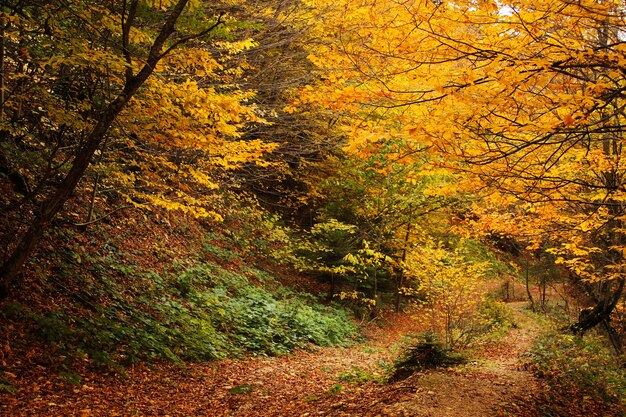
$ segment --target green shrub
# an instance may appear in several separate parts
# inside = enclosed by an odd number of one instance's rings
[[[349,343],[351,339],[355,334],[357,329],[355,324],[350,320],[345,311],[316,304],[308,305],[299,300],[282,304],[283,313],[296,333],[299,339],[321,346],[344,346]]]
[[[546,379],[553,389],[565,392],[577,392],[603,402],[626,403],[626,372],[620,365],[615,357],[603,344],[601,338],[590,335],[584,338],[572,335],[553,333],[538,339],[534,347],[527,353],[523,354],[523,361],[526,367],[538,376]]]
[[[297,347],[304,347],[309,343],[325,346],[344,344],[356,333],[356,327],[350,319],[341,311],[323,307],[315,303],[311,305],[307,304],[309,300],[294,296],[287,299],[277,300],[269,293],[258,287],[250,285],[241,290],[232,298],[224,304],[225,317],[223,318],[230,330],[230,336],[248,351],[276,354],[286,353]]]
[[[432,332],[428,332],[418,336],[418,341],[407,347],[401,357],[394,362],[393,368],[393,372],[390,378],[392,381],[404,379],[412,375],[413,373],[428,369],[453,366],[464,362],[464,358],[460,355],[454,352]]]
[[[253,284],[242,274],[224,269],[212,263],[205,263],[166,275],[159,275],[153,272],[144,273],[134,270],[118,280],[119,268],[97,268],[100,277],[81,288],[80,298],[100,301],[90,304],[91,309],[79,308],[70,313],[61,309],[44,312],[31,311],[26,305],[6,304],[0,315],[8,320],[27,319],[32,323],[33,335],[53,347],[59,356],[90,359],[94,363],[115,367],[140,360],[164,359],[173,361],[214,359],[244,352],[277,355],[311,344],[326,346],[348,344],[358,328],[343,310],[320,305],[313,296],[298,293],[283,287],[267,273],[247,267],[245,273],[253,282],[264,283],[263,287]],[[113,260],[100,258],[99,262],[107,265]]]
[[[506,304],[495,299],[495,297],[489,295],[481,300],[473,311],[464,319],[459,319],[453,322],[454,326],[450,331],[449,342],[454,349],[463,349],[495,340],[504,335],[514,324],[512,315]]]
[[[478,319],[476,323],[476,338],[480,340],[491,340],[502,336],[508,332],[510,328],[516,326],[513,316],[507,305],[503,302],[499,301],[493,296],[486,296],[479,305],[478,312]]]
[[[0,376],[0,393],[4,392],[12,394],[16,394],[17,392],[17,388],[12,384],[10,380],[3,376]]]

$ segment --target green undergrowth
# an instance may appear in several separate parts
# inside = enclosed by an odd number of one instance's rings
[[[555,332],[551,332],[538,339],[532,349],[523,355],[523,362],[528,369],[546,381],[551,391],[565,393],[572,398],[581,398],[581,401],[588,401],[611,405],[616,411],[619,409],[626,413],[626,371],[620,363],[617,357],[606,347],[607,343],[599,336],[589,335],[582,337]]]
[[[31,335],[51,347],[51,356],[62,358],[68,363],[77,360],[116,368],[137,361],[164,359],[176,362],[217,359],[246,353],[276,355],[312,345],[326,346],[350,344],[357,332],[357,327],[345,310],[333,305],[322,305],[310,294],[296,292],[280,284],[270,273],[248,266],[226,269],[204,254],[204,260],[177,266],[170,272],[157,273],[120,263],[111,253],[89,257],[84,255],[80,265],[68,264],[62,272],[65,277],[83,270],[81,285],[71,295],[72,302],[43,312],[24,303],[15,302],[5,305],[0,314],[1,321],[28,320]],[[237,256],[234,252],[213,247],[205,247],[216,255]]]

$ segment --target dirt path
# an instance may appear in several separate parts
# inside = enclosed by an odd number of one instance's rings
[[[440,417],[492,416],[502,415],[502,409],[516,409],[515,401],[539,389],[537,380],[527,372],[520,369],[518,361],[519,355],[529,349],[534,339],[540,332],[539,327],[522,309],[526,302],[509,303],[517,327],[510,330],[498,346],[483,350],[484,357],[479,361],[448,370],[428,372],[412,377],[407,383],[411,385],[412,392],[388,408],[388,414],[393,416]]]
[[[497,416],[500,408],[504,406],[511,410],[513,400],[533,391],[536,381],[526,372],[518,369],[517,360],[519,354],[527,349],[538,331],[537,325],[522,312],[522,303],[512,303],[512,308],[518,328],[512,329],[498,345],[484,351],[485,356],[478,362],[447,370],[421,373],[394,384],[380,384],[384,365],[392,361],[402,334],[416,331],[414,323],[406,316],[396,317],[389,328],[371,328],[368,343],[344,349],[324,348],[273,358],[260,357],[239,361],[228,360],[205,364],[196,364],[183,368],[163,364],[150,368],[142,366],[129,369],[126,377],[94,375],[85,377],[77,384],[69,384],[60,377],[47,377],[42,370],[34,369],[32,375],[26,376],[31,383],[24,384],[18,395],[0,399],[0,415],[11,416],[200,416],[434,416],[440,417]]]

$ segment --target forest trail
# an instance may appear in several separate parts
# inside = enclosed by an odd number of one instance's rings
[[[532,376],[518,367],[518,356],[527,349],[540,329],[522,309],[524,302],[509,304],[515,316],[516,328],[511,329],[501,341],[478,354],[481,360],[449,369],[424,372],[392,384],[381,383],[384,368],[396,355],[403,334],[415,332],[415,323],[407,316],[394,316],[394,322],[388,327],[370,326],[367,342],[347,348],[319,348],[278,357],[259,357],[242,360],[229,360],[178,367],[172,365],[140,366],[128,369],[125,378],[96,375],[84,377],[80,383],[75,385],[31,375],[32,385],[15,397],[12,403],[0,405],[0,415],[127,416],[339,416],[427,416],[484,417],[500,415],[500,408],[515,409],[515,400],[533,392],[536,382]]]
[[[508,415],[518,407],[515,401],[541,389],[538,382],[530,373],[520,368],[519,356],[530,348],[533,341],[541,331],[540,327],[523,309],[527,302],[507,303],[513,314],[515,327],[511,329],[498,344],[482,351],[478,361],[450,369],[427,372],[413,377],[408,381],[412,391],[387,409],[387,414],[391,416],[440,417],[450,417],[491,416]],[[505,408],[509,414],[504,413]]]

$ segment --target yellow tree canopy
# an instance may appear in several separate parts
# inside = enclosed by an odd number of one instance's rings
[[[625,14],[622,1],[462,1],[451,2],[391,1],[370,1],[308,2],[319,14],[318,46],[312,53],[312,59],[327,71],[327,79],[318,87],[303,91],[293,106],[330,106],[337,111],[349,140],[346,149],[356,154],[369,152],[391,137],[405,142],[408,149],[429,149],[431,169],[447,168],[462,173],[465,180],[456,187],[485,197],[475,209],[485,230],[523,237],[533,249],[548,241],[558,248],[553,250],[577,263],[605,265],[598,270],[586,267],[586,279],[621,278],[622,226],[624,187],[622,159],[622,131],[626,61],[623,28]],[[595,254],[604,253],[602,262]]]

